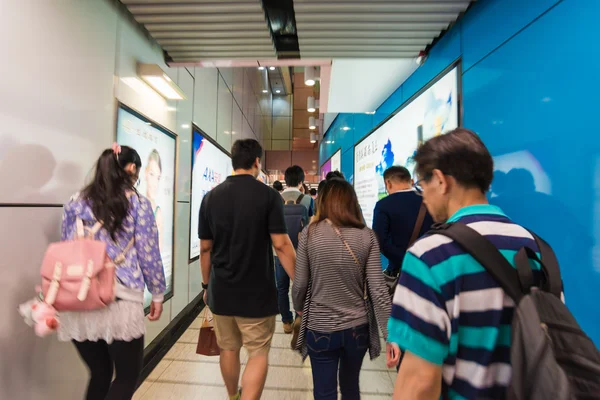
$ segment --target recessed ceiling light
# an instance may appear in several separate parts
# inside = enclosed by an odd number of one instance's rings
[[[341,129],[344,131],[348,131],[352,128],[346,126]]]
[[[190,125],[188,124],[183,124],[182,123],[181,128],[185,129],[190,128]]]
[[[281,90],[277,89],[275,92],[278,94],[282,93],[281,92]]]
[[[269,70],[273,71],[277,68],[273,66],[272,66],[268,68],[270,69]]]
[[[377,112],[373,111],[370,111],[372,112],[367,112],[364,114],[373,115]]]
[[[268,93],[268,90],[264,89],[263,91],[262,89],[262,93],[266,93],[264,94]]]
[[[265,67],[263,66],[259,66],[258,69],[259,70],[261,71],[265,69]]]

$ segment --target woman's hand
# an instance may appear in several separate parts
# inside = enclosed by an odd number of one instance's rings
[[[386,364],[388,368],[393,368],[397,366],[399,362],[401,353],[400,349],[398,345],[394,343],[386,343]]]
[[[150,306],[150,313],[148,317],[149,321],[157,321],[160,319],[163,309],[163,303],[161,302],[152,302]]]

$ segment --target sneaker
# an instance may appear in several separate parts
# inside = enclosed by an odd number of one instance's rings
[[[230,397],[229,399],[232,400],[240,400],[241,398],[241,388],[236,395]]]
[[[283,325],[283,329],[285,334],[291,334],[293,331],[293,326],[291,322],[284,322]]]
[[[293,327],[293,334],[291,342],[291,346],[292,350],[296,350],[296,345],[298,341],[298,337],[300,332],[301,322],[301,317],[297,316],[294,322]]]

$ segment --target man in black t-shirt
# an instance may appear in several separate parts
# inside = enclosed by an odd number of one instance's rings
[[[259,399],[265,383],[268,367],[268,355],[275,327],[275,318],[278,308],[272,249],[274,248],[288,275],[293,279],[296,255],[291,240],[287,234],[281,197],[277,192],[256,179],[261,169],[262,148],[256,140],[249,139],[236,141],[232,148],[232,162],[235,175],[228,178],[204,197],[200,210],[199,225],[199,237],[201,241],[201,266],[207,303],[214,315],[214,325],[218,343],[221,350],[220,359],[222,375],[230,398],[239,399],[238,385],[240,372],[240,350],[242,346],[248,350],[249,360],[242,379],[244,395],[251,399]]]

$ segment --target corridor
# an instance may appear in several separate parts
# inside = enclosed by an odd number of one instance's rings
[[[133,400],[218,400],[227,398],[220,371],[217,357],[208,357],[197,355],[195,351],[203,314],[202,312],[140,387]],[[278,323],[270,355],[270,368],[262,400],[312,400],[312,383],[310,360],[302,364],[301,357],[289,347],[291,336],[283,333],[281,323]],[[390,398],[393,390],[393,380],[395,372],[386,368],[384,353],[378,359],[372,362],[366,357],[361,374],[361,382],[362,400],[382,400]],[[244,350],[242,350],[242,363],[244,368],[246,361]]]

